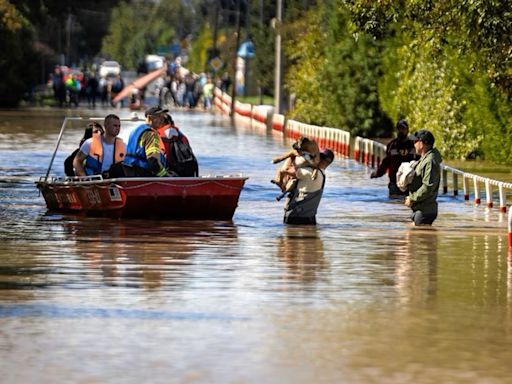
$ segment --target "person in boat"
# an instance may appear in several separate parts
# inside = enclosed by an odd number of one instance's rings
[[[325,184],[325,170],[334,160],[334,153],[329,149],[325,149],[320,154],[320,161],[318,165],[318,173],[316,178],[313,178],[313,173],[315,169],[312,165],[297,169],[294,177],[297,178],[297,187],[289,194],[284,207],[284,224],[316,225],[316,215],[319,204],[321,200]]]
[[[435,138],[429,130],[421,129],[409,137],[413,140],[416,151],[421,157],[415,167],[415,175],[409,186],[409,194],[405,200],[405,205],[412,209],[412,213],[411,218],[415,225],[431,225],[437,217],[438,211],[437,197],[440,184],[442,158],[440,153],[434,146]]]
[[[167,112],[166,112],[153,121],[156,121],[155,125],[160,125],[157,129],[160,136],[164,144],[166,157],[169,171],[175,173],[181,177],[198,177],[198,163],[191,147],[188,139],[174,123],[172,116]]]
[[[406,196],[408,192],[400,190],[400,189],[397,185],[397,171],[402,163],[419,159],[419,157],[416,153],[413,141],[408,138],[409,128],[407,121],[402,119],[396,123],[397,137],[388,143],[386,147],[386,154],[377,169],[370,174],[370,178],[377,178],[382,176],[386,173],[388,173],[389,181],[388,187],[389,193],[389,197],[394,198],[402,198]]]
[[[82,138],[78,147],[71,154],[71,155],[66,158],[64,162],[64,169],[66,176],[72,177],[76,176],[73,164],[74,159],[80,148],[86,140],[90,138],[94,135],[103,135],[104,131],[103,127],[99,123],[95,122],[90,122],[86,127]]]
[[[102,174],[106,178],[123,176],[122,168],[121,164],[126,154],[126,147],[122,139],[117,137],[120,131],[121,123],[118,115],[110,114],[105,117],[104,122],[104,129],[105,131],[103,135],[94,135],[83,143],[80,148],[74,159],[73,164],[77,176],[81,176]]]
[[[167,161],[165,155],[165,147],[157,129],[161,124],[162,117],[169,111],[156,106],[145,111],[146,123],[139,126],[132,131],[129,137],[127,148],[127,154],[123,162],[124,174],[129,177],[161,177],[172,176],[173,174],[169,173],[167,169]]]

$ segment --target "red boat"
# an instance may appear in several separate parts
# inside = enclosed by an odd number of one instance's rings
[[[43,196],[50,211],[55,211],[81,213],[94,216],[163,218],[172,219],[205,219],[228,220],[232,218],[238,203],[240,193],[247,178],[243,177],[196,177],[192,178],[166,177],[102,179],[100,176],[77,178],[53,178],[47,180],[43,177],[36,183]]]
[[[77,213],[94,216],[181,219],[198,219],[231,220],[236,209],[241,191],[247,178],[240,175],[235,176],[179,177],[155,177],[103,179],[101,175],[78,177],[50,177],[49,175],[67,120],[100,120],[96,119],[68,118],[64,122],[46,175],[40,178],[35,184],[42,194],[50,211]]]

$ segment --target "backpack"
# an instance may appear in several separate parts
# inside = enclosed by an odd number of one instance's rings
[[[178,130],[178,136],[172,139],[164,138],[163,139],[166,149],[167,155],[169,162],[169,169],[182,177],[198,177],[198,163],[190,145],[183,141],[183,134]]]

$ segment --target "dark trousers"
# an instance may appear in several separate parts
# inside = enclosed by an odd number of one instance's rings
[[[123,164],[123,170],[125,177],[151,177],[155,176],[152,172],[143,168],[135,166],[128,166],[125,164]]]
[[[424,212],[418,210],[412,213],[411,218],[415,225],[430,225],[434,222],[437,217],[438,213],[437,212],[431,213],[422,213]]]
[[[316,225],[316,218],[315,216],[311,217],[290,217],[285,216],[284,218],[284,222],[285,224],[298,225]]]

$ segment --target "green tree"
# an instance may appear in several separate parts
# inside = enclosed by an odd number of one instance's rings
[[[195,72],[211,72],[212,70],[208,63],[208,51],[212,46],[213,43],[212,38],[212,31],[209,24],[205,23],[199,32],[197,36],[192,43],[192,47],[189,54],[189,69]]]
[[[158,26],[161,25],[161,18],[158,17],[158,7],[155,5],[147,5],[143,3],[135,4],[131,4],[127,2],[121,2],[118,6],[112,9],[111,14],[111,21],[108,35],[103,39],[102,52],[116,60],[125,68],[129,68],[134,69],[145,54],[154,52],[156,48],[159,35],[159,30]],[[151,23],[146,21],[151,19]]]
[[[9,52],[0,56],[0,73],[2,73],[3,80],[0,84],[0,105],[5,106],[16,106],[25,94],[31,90],[31,86],[36,83],[37,73],[37,65],[39,58],[33,48],[34,34],[33,28],[26,17],[13,5],[5,0],[0,0],[0,13],[1,17],[0,30],[0,48],[1,52]]]
[[[140,60],[147,54],[156,53],[159,46],[169,46],[175,39],[182,40],[194,31],[201,25],[202,19],[200,15],[195,16],[195,7],[194,2],[183,2],[179,0],[163,0],[158,3],[142,2],[131,2],[123,1],[111,11],[111,21],[108,33],[103,40],[102,51],[118,61],[126,68],[135,68]],[[197,25],[194,20],[198,21]]]
[[[439,146],[448,158],[468,158],[477,155],[499,162],[510,161],[509,127],[510,121],[512,43],[508,37],[512,31],[512,15],[508,3],[503,1],[451,0],[443,2],[426,2],[417,0],[370,2],[359,0],[352,0],[347,3],[353,20],[359,30],[370,34],[383,44],[382,71],[383,75],[379,81],[379,90],[384,110],[394,118],[405,114],[414,128],[428,128],[434,131]],[[508,135],[502,140],[496,138]]]
[[[290,116],[303,121],[320,125],[325,125],[347,129],[353,133],[368,136],[382,134],[392,126],[391,121],[381,109],[377,84],[380,67],[380,47],[373,39],[363,33],[357,34],[344,5],[334,5],[328,4],[309,11],[296,20],[290,27],[286,42],[288,63],[287,76],[287,86],[290,93],[295,95],[296,104],[294,110],[290,111]]]
[[[284,36],[284,43],[287,67],[285,82],[288,93],[295,100],[293,109],[289,111],[289,117],[303,122],[322,125],[327,123],[326,119],[328,106],[325,102],[325,79],[321,69],[325,67],[326,59],[321,47],[324,47],[324,38],[321,26],[321,21],[323,14],[320,9],[311,11],[305,16],[287,24]]]
[[[251,61],[251,66],[256,86],[264,93],[273,94],[275,61],[275,31],[272,27],[272,18],[275,13],[275,1],[269,1],[253,0],[251,8],[254,12],[251,18],[250,31],[250,37],[254,44],[255,52],[255,56]]]

